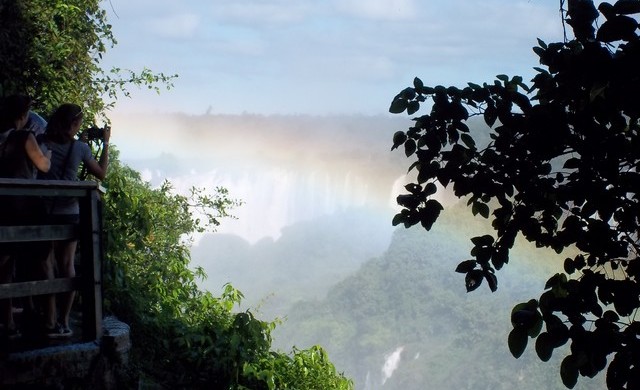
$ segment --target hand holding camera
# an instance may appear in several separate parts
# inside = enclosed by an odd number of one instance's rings
[[[111,131],[110,126],[105,126],[101,128],[96,126],[93,126],[88,128],[79,135],[79,137],[83,142],[96,141],[102,142],[104,144],[108,144],[110,139]]]

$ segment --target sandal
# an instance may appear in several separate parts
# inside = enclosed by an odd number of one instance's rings
[[[73,331],[69,328],[68,327],[64,327],[59,324],[55,324],[57,325],[52,328],[48,328],[46,329],[46,333],[47,337],[53,339],[64,338],[68,338],[72,336],[73,335]]]

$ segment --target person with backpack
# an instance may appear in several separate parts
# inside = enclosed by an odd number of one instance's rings
[[[110,128],[104,129],[102,153],[98,161],[93,157],[90,146],[86,143],[75,139],[82,124],[84,114],[81,107],[75,104],[66,103],[58,107],[49,119],[44,136],[46,146],[52,151],[51,168],[47,173],[42,173],[37,177],[47,180],[78,180],[79,165],[83,164],[88,173],[102,181],[106,175],[108,163]],[[69,317],[75,296],[75,292],[61,294],[59,318],[57,322],[54,314],[46,320],[49,338],[70,337],[73,333],[69,325]],[[59,277],[71,278],[75,276],[75,267],[74,262],[77,245],[77,240],[55,241],[53,248],[53,257],[56,263]],[[48,201],[49,218],[56,223],[79,223],[79,204],[77,198],[56,198]],[[53,279],[53,266],[49,277]]]
[[[28,120],[31,103],[31,99],[24,95],[12,95],[3,99],[0,105],[0,177],[11,178],[34,179],[36,171],[45,172],[49,170],[51,153],[44,154],[39,146],[33,133],[23,129]],[[5,196],[0,199],[0,224],[7,225],[38,223],[38,219],[45,216],[43,205],[36,198],[26,197]],[[45,263],[48,251],[47,244],[29,245],[10,243],[2,243],[0,247],[0,283],[9,283],[13,280],[16,258],[26,255],[37,258],[40,262]],[[13,309],[11,300],[7,299],[0,303],[0,331],[10,338],[19,337],[13,317]]]

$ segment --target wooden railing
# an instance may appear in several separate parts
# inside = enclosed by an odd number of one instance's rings
[[[78,276],[71,278],[59,278],[50,280],[28,281],[0,284],[0,299],[24,297],[45,294],[55,294],[72,291],[79,291],[82,299],[82,336],[85,341],[95,340],[102,336],[102,301],[101,268],[103,252],[101,239],[102,225],[102,218],[100,206],[100,197],[101,187],[94,181],[62,181],[11,179],[0,179],[0,201],[7,196],[38,196],[75,197],[79,199],[80,213],[80,224],[7,225],[0,223],[0,243],[13,242],[53,241],[57,240],[79,239],[80,259]]]

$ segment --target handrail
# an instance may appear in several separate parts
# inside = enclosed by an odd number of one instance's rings
[[[102,225],[102,217],[100,207],[100,193],[105,191],[94,181],[37,180],[0,178],[0,201],[6,196],[40,196],[75,197],[79,199],[80,213],[80,221],[78,226],[69,224],[55,225],[48,224],[36,225],[0,225],[0,242],[14,242],[47,241],[77,238],[80,243],[80,275],[73,278],[59,278],[51,280],[45,280],[0,284],[0,299],[24,297],[32,295],[51,294],[78,290],[82,297],[82,334],[85,341],[95,340],[102,336],[102,281],[101,268],[103,252],[101,239]]]

